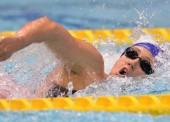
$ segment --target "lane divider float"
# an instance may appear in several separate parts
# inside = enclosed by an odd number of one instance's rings
[[[18,111],[39,110],[62,110],[87,111],[96,111],[117,112],[123,112],[144,113],[148,113],[154,115],[166,114],[170,114],[170,94],[159,94],[157,95],[144,95],[134,96],[136,95],[128,96],[130,95],[125,96],[121,96],[117,97],[113,96],[101,96],[96,98],[90,97],[80,97],[72,98],[68,97],[58,98],[45,98],[23,99],[10,99],[12,100],[4,99],[0,99],[0,110],[2,111],[9,110],[13,111],[20,110]],[[128,44],[132,44],[133,40],[128,37],[133,34],[133,30],[129,29],[115,29],[113,30],[69,30],[69,31],[74,37],[90,42],[88,43],[93,43],[94,40],[100,40],[100,39],[104,41],[108,39],[115,41],[116,46],[117,45]],[[159,40],[161,44],[162,39],[168,42],[170,42],[170,28],[146,28],[142,30],[147,33],[152,35],[156,35],[154,39]],[[16,33],[12,31],[5,31],[7,32],[2,32],[0,33],[0,37],[8,35],[13,35]]]
[[[95,111],[116,112],[124,112],[141,113],[145,113],[155,115],[166,114],[170,114],[170,94],[162,94],[160,95],[138,95],[140,96],[135,95],[119,96],[118,97],[112,96],[100,96],[95,98],[93,97],[78,97],[74,98],[68,97],[48,98],[43,98],[23,99],[9,99],[11,100],[0,99],[0,110],[3,111],[8,110],[15,111],[19,110],[20,111],[26,111],[33,110],[37,111],[48,110],[71,110],[84,112],[89,111]]]

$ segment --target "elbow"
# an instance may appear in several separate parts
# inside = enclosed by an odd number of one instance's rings
[[[46,16],[45,16],[40,19],[43,19],[45,21],[53,21],[51,19]]]
[[[49,36],[53,37],[55,34],[55,32],[59,30],[59,24],[53,21],[47,17],[46,16],[41,18],[40,18],[38,23],[41,25],[39,26],[41,31],[44,31],[44,35],[47,37],[51,37]]]
[[[39,18],[38,20],[43,23],[46,24],[54,23],[51,19],[46,16]]]

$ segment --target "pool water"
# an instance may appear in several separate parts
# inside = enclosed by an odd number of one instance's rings
[[[126,28],[134,28],[138,26],[143,27],[170,27],[170,22],[169,24],[170,17],[169,0],[129,0],[120,1],[114,0],[109,0],[105,1],[101,0],[88,0],[84,1],[72,0],[50,0],[46,1],[38,0],[28,0],[23,1],[15,0],[11,1],[5,0],[1,0],[0,5],[0,31],[15,31],[17,30],[26,23],[30,21],[43,16],[47,16],[57,22],[69,29],[103,29]],[[38,82],[42,82],[47,74],[53,70],[55,66],[60,65],[61,62],[57,59],[54,56],[43,44],[34,44],[18,52],[6,61],[0,63],[0,70],[1,72],[0,77],[7,77],[19,84],[23,87],[27,88],[28,86],[33,92],[37,83]],[[157,71],[154,75],[143,78],[139,77],[134,79],[130,78],[123,79],[115,77],[113,77],[100,84],[93,84],[75,94],[74,96],[85,96],[92,95],[96,96],[105,95],[118,95],[141,94],[159,94],[170,93],[170,81],[169,70],[170,65],[169,52],[168,50],[170,46],[169,44],[164,44],[163,47],[168,52],[165,54],[166,60],[163,60],[162,57],[158,57],[158,63],[155,67]],[[164,115],[155,117],[150,115],[141,114],[123,113],[93,112],[85,112],[61,111],[55,110],[57,111],[44,111],[38,112],[34,111],[22,112],[0,111],[0,121],[20,121],[24,122],[29,121],[70,121],[107,121],[138,122],[142,121],[153,122],[153,121],[160,122],[170,122],[170,115]],[[127,46],[115,46],[113,43],[109,42],[97,47],[102,54],[105,60],[105,71],[109,72],[110,68],[126,47]],[[0,88],[7,88],[16,94],[11,94],[9,98],[15,98],[32,97],[31,94],[22,94],[20,87],[13,84],[4,84],[4,81],[1,81]]]
[[[170,87],[169,89],[170,83],[170,79],[169,75],[170,71],[169,66],[170,68],[169,59],[170,61],[169,54],[169,49],[170,43],[166,43],[159,46],[165,51],[161,54],[162,55],[157,56],[157,61],[154,66],[155,73],[151,75],[138,77],[133,78],[129,77],[124,78],[116,77],[111,77],[99,84],[98,83],[94,83],[91,85],[82,90],[80,90],[72,96],[95,96],[116,95],[116,96],[120,95],[124,95],[139,94],[137,95],[144,94],[163,94],[170,93]],[[105,69],[106,73],[108,73],[112,67],[112,66],[122,53],[126,46],[125,47],[121,46],[120,47],[116,46],[115,47],[113,43],[105,43],[101,45],[103,46],[99,46],[98,49],[100,51],[104,58],[105,62]],[[155,41],[149,36],[151,35],[141,35],[141,37],[143,41],[150,42]],[[138,41],[141,40],[141,39],[138,39]]]
[[[23,0],[25,1],[17,0],[0,0],[0,22],[1,24],[0,31],[14,30],[18,30],[21,26],[25,24],[25,23],[43,16],[47,16],[57,22],[63,25],[69,29],[99,29],[106,28],[104,29],[121,28],[133,28],[140,24],[141,24],[145,27],[170,27],[170,22],[169,24],[170,16],[170,11],[169,7],[170,1],[168,0],[125,0],[121,1],[113,0],[109,0],[105,1],[101,0],[87,0],[83,1],[75,0],[47,0],[49,1],[43,0]]]
[[[54,57],[52,53],[42,44],[36,44],[28,47],[20,51],[15,54],[8,60],[1,63],[1,70],[5,75],[9,77],[15,81],[19,84],[22,84],[26,89],[29,85],[29,88],[34,89],[38,81],[43,81],[47,73],[51,72],[55,66],[60,65],[60,61]],[[50,111],[42,111],[38,112],[34,111],[21,112],[1,111],[0,114],[0,120],[7,121],[15,121],[15,120],[24,122],[31,121],[58,121],[62,122],[73,121],[105,121],[114,121],[141,122],[146,119],[149,122],[155,122],[153,121],[162,122],[169,122],[170,116],[168,115],[155,116],[144,114],[125,113],[121,112],[117,113],[101,112],[84,112],[64,111],[52,110]],[[159,75],[157,74],[143,78],[142,77],[134,78],[125,78],[111,77],[106,81],[100,84],[93,84],[89,86],[85,89],[79,91],[73,95],[73,97],[78,96],[95,96],[114,95],[118,96],[118,95],[141,94],[159,94],[170,93],[170,87],[169,89],[170,83],[169,70],[168,68],[162,73],[163,68],[161,71],[158,71]],[[104,58],[106,63],[105,68],[107,73],[110,69],[110,65],[112,65],[120,55],[123,50],[127,46],[114,46],[113,42],[104,43],[100,46],[97,47],[102,54]],[[17,98],[32,97],[31,94],[22,94],[22,90],[17,88],[17,85],[9,84],[1,84],[1,87],[7,86],[15,94],[11,94],[9,98]],[[43,55],[41,55],[40,50],[43,51]],[[164,45],[167,47],[170,45],[166,44]],[[169,62],[166,66],[170,66]],[[160,65],[163,67],[165,65]]]
[[[150,122],[169,122],[170,118],[170,116],[166,115],[162,116],[153,116],[145,114],[141,114],[125,113],[121,112],[117,113],[101,112],[91,112],[93,111],[87,112],[82,112],[68,111],[55,110],[51,111],[41,111],[35,112],[37,111],[21,112],[8,112],[10,111],[4,112],[0,112],[0,118],[1,122],[15,122],[13,121],[22,122],[31,122],[29,121],[38,122],[88,122],[86,121],[95,122],[145,122],[143,121]]]
[[[0,78],[1,82],[0,84],[0,88],[8,90],[12,94],[7,98],[15,98],[36,97],[33,95],[32,97],[33,92],[27,92],[26,91],[28,87],[33,91],[35,90],[38,83],[43,82],[47,74],[52,71],[57,66],[61,64],[61,61],[55,57],[53,53],[43,44],[34,44],[22,50],[15,53],[12,57],[5,61],[0,63],[0,67],[1,73]],[[120,95],[143,94],[163,94],[170,93],[170,77],[169,75],[170,71],[169,66],[170,68],[170,55],[169,50],[170,43],[166,43],[161,45],[163,50],[167,50],[163,54],[157,57],[157,62],[154,67],[155,73],[151,75],[147,76],[133,78],[129,77],[130,78],[111,77],[99,84],[98,83],[94,83],[82,90],[80,90],[72,96],[91,96]],[[100,52],[104,58],[105,66],[105,72],[109,74],[111,67],[117,60],[123,51],[127,46],[115,46],[114,41],[109,42],[105,42],[100,45],[96,47]],[[144,41],[154,41],[146,38],[146,40],[142,35]],[[10,81],[16,81],[14,83]],[[3,80],[5,78],[8,80]]]

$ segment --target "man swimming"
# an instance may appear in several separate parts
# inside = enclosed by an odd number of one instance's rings
[[[46,17],[44,17],[33,21],[29,22],[18,31],[15,35],[11,36],[5,36],[0,39],[0,61],[3,61],[7,59],[15,52],[22,49],[27,46],[34,43],[38,43],[45,42],[48,48],[53,51],[54,54],[62,60],[63,64],[55,68],[54,71],[47,76],[43,84],[38,85],[36,93],[38,97],[55,97],[63,95],[63,96],[67,96],[68,94],[67,86],[70,81],[73,83],[73,93],[79,90],[83,89],[94,82],[100,82],[107,78],[108,76],[112,76],[117,75],[121,77],[134,77],[142,75],[148,75],[154,73],[154,71],[152,68],[155,58],[159,51],[158,47],[150,43],[138,43],[126,49],[118,60],[114,65],[111,70],[109,74],[104,73],[104,61],[102,56],[94,46],[88,43],[75,38],[62,26]]]

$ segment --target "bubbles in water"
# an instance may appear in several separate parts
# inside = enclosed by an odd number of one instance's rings
[[[79,96],[77,97],[84,96],[95,96],[93,97],[98,96],[113,95],[117,95],[124,94],[124,89],[122,84],[126,84],[125,83],[126,80],[124,78],[116,77],[110,77],[105,81],[104,81],[101,83],[93,83],[92,85],[88,86],[83,90],[80,90],[73,95],[74,96]]]
[[[71,96],[72,95],[73,87],[73,82],[69,82],[67,86],[68,92],[68,96]]]
[[[144,10],[141,11],[143,12],[141,12],[137,10],[136,11],[138,15],[139,16],[137,21],[136,22],[137,26],[140,27],[146,27],[149,23],[147,16],[147,12],[146,14]]]
[[[164,42],[164,43],[160,45],[161,51],[158,55],[157,57],[156,55],[156,59],[155,68],[157,72],[155,74],[164,76],[168,76],[168,75],[170,72],[169,71],[170,65],[169,61],[170,63],[170,54],[169,47],[170,49],[170,44],[166,42]]]
[[[56,66],[60,64],[60,60],[56,59],[54,55],[43,45],[33,45],[17,53],[7,61],[1,62],[0,66],[2,72],[6,74],[0,74],[0,95],[2,94],[6,95],[1,97],[9,96],[9,98],[33,97],[33,92],[37,83],[43,81],[47,74],[52,71]],[[156,58],[156,62],[154,66],[155,73],[151,75],[132,78],[109,77],[109,78],[101,83],[94,83],[86,88],[75,93],[73,96],[94,96],[115,95],[140,94],[166,93],[170,92],[169,84],[170,78],[169,74],[170,72],[169,66],[170,68],[170,54],[169,52],[170,44],[166,42],[159,45],[162,50],[160,54]],[[112,66],[117,60],[120,56],[123,51],[126,47],[126,45],[122,46],[116,46],[115,41],[108,38],[104,42],[101,37],[93,43],[103,56],[105,64],[105,72],[108,74]],[[148,42],[158,44],[153,38],[154,37],[143,32],[138,28],[136,28],[135,33],[131,37],[137,42]],[[71,81],[68,85],[69,95],[72,96],[73,85]],[[8,75],[8,78],[4,77]],[[27,88],[29,85],[30,89]]]
[[[80,90],[73,95],[74,97],[77,96],[94,96],[119,95],[142,94],[154,94],[169,93],[170,91],[168,86],[170,85],[170,75],[169,77],[170,69],[170,57],[170,51],[169,53],[170,44],[166,42],[160,44],[154,40],[154,36],[147,34],[143,32],[140,29],[131,36],[135,41],[135,43],[142,42],[147,42],[159,45],[162,51],[160,52],[158,56],[156,56],[154,67],[155,73],[150,75],[137,77],[133,78],[132,77],[124,78],[119,77],[115,76],[110,77],[106,80],[101,83],[94,83],[91,85],[82,90]],[[111,67],[117,60],[125,48],[126,47],[119,47],[114,45],[113,43],[107,42],[97,46],[98,50],[100,51],[104,58],[105,62],[105,69],[107,73],[109,72]]]
[[[140,29],[136,29],[134,32],[134,33],[131,37],[134,41],[134,43],[145,42],[151,43],[155,45],[159,45],[157,41],[155,40],[154,39],[154,35],[150,35],[145,33],[141,30]]]
[[[61,60],[57,60],[53,54],[48,50],[44,44],[34,44],[15,53],[11,58],[6,61],[0,63],[0,69],[2,73],[3,71],[3,77],[0,77],[0,83],[4,83],[5,84],[0,84],[1,89],[0,91],[2,92],[6,92],[3,94],[7,94],[4,97],[7,96],[10,98],[16,98],[35,97],[34,94],[34,90],[36,89],[37,85],[38,82],[42,82],[48,73],[51,72],[60,61]],[[43,52],[43,56],[42,54]],[[1,92],[0,94],[1,96]]]

